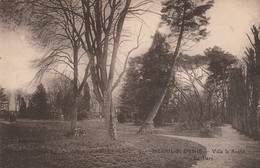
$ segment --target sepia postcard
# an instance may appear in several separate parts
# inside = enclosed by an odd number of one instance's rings
[[[260,168],[260,162],[260,0],[254,0],[47,0],[0,0],[0,168],[157,168]]]

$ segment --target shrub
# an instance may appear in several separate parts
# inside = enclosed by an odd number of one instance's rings
[[[120,113],[117,115],[117,119],[119,123],[125,123],[126,122],[126,118],[125,114],[121,113]]]
[[[87,111],[85,110],[81,110],[83,111],[78,112],[77,116],[77,120],[89,119],[88,118]]]
[[[204,124],[200,131],[200,136],[205,137],[211,137],[212,135],[212,127],[214,126],[214,122],[213,121],[209,121],[205,123]]]

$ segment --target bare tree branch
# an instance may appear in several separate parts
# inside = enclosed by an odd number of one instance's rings
[[[112,87],[112,93],[114,90],[119,84],[121,80],[121,79],[123,76],[126,70],[128,60],[132,52],[139,48],[140,44],[140,38],[143,24],[142,24],[139,30],[139,31],[136,41],[137,45],[128,52],[125,60],[123,69],[118,78]]]

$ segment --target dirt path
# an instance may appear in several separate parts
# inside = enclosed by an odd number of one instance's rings
[[[193,166],[193,168],[260,168],[260,141],[255,141],[243,135],[236,131],[237,130],[232,129],[230,125],[226,125],[221,127],[222,133],[222,137],[212,138],[187,137],[186,136],[164,135],[160,134],[159,136],[165,136],[170,137],[179,138],[192,141],[201,144],[207,148],[207,157],[202,160],[198,161],[198,164]],[[217,150],[218,152],[214,151]]]

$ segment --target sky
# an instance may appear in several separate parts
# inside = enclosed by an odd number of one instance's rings
[[[246,33],[250,33],[250,29],[253,24],[259,25],[260,21],[260,0],[215,0],[214,7],[206,14],[211,17],[210,24],[207,29],[211,32],[207,39],[199,43],[188,52],[190,54],[203,54],[203,52],[206,48],[215,46],[215,45],[219,46],[226,51],[241,58],[245,49],[249,44]],[[0,84],[1,86],[10,90],[20,88],[30,91],[31,87],[27,87],[27,83],[34,77],[36,71],[31,68],[31,60],[42,55],[42,51],[36,48],[33,44],[33,42],[28,39],[29,33],[24,30],[9,31],[5,30],[0,30]],[[145,14],[143,17],[144,22],[142,30],[142,45],[132,56],[143,53],[149,48],[152,41],[152,36],[157,29],[160,18],[158,15],[152,14]],[[131,33],[133,42],[124,46],[119,55],[117,66],[122,68],[122,62],[124,62],[124,56],[130,48],[135,45],[135,40],[141,24],[139,20],[132,20],[127,22],[125,26]],[[158,4],[151,6],[153,11],[160,11],[160,6]]]
[[[208,11],[208,16],[210,16],[210,23],[207,28],[211,32],[209,37],[205,40],[201,42],[192,49],[194,50],[189,52],[194,53],[201,53],[205,48],[212,47],[215,45],[219,46],[223,49],[240,58],[242,57],[246,46],[249,46],[249,42],[246,33],[251,34],[250,29],[254,23],[257,27],[260,23],[260,0],[215,0],[214,7]]]
[[[0,32],[0,58],[1,56],[0,63],[0,85],[5,88],[9,89],[24,88],[27,84],[33,77],[36,71],[31,68],[31,60],[33,60],[39,53],[27,39],[26,37],[27,33],[22,30],[21,30],[13,32],[5,31]]]

